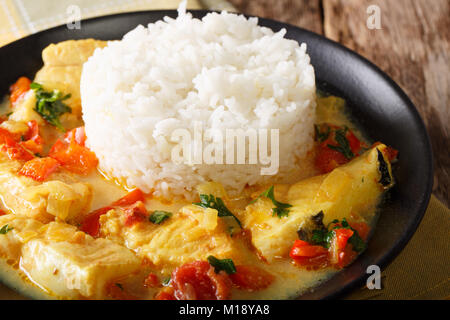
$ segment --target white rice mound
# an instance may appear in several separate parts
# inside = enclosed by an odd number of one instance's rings
[[[126,184],[163,197],[183,196],[191,198],[196,185],[206,181],[220,182],[230,194],[240,192],[247,185],[267,183],[268,179],[280,181],[288,179],[299,166],[300,161],[312,147],[315,115],[315,81],[314,70],[306,53],[306,45],[284,38],[285,29],[275,33],[270,29],[258,26],[257,19],[229,13],[210,13],[200,20],[194,18],[181,6],[177,20],[167,17],[146,27],[139,26],[125,35],[121,41],[111,41],[105,48],[97,50],[84,65],[81,80],[82,107],[88,146],[97,154],[102,171]],[[203,131],[212,128],[225,132],[225,129],[279,129],[279,142],[280,166],[277,176],[262,176],[260,170],[263,164],[177,164],[171,160],[171,151],[177,144],[170,139],[174,129],[185,128],[193,133],[194,121],[201,121]]]

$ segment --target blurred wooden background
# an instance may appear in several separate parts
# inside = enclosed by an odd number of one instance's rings
[[[434,194],[449,207],[450,203],[450,63],[450,0],[229,0],[240,12],[286,22],[324,35],[348,47],[369,59],[393,78],[406,92],[418,109],[427,126],[433,147],[435,171]],[[377,5],[381,10],[381,29],[367,29],[366,22],[369,16],[366,9],[371,5]]]

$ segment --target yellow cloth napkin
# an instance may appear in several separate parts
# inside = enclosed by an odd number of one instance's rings
[[[418,229],[410,241],[405,248],[400,254],[382,273],[382,290],[370,290],[365,287],[354,291],[345,297],[345,299],[444,299],[450,299],[450,210],[439,201],[436,197],[432,196],[428,207],[424,217]]]
[[[416,233],[403,251],[386,269],[382,274],[382,290],[371,290],[363,288],[354,291],[343,298],[351,299],[450,299],[450,210],[441,203],[433,196],[424,218]],[[0,0],[0,46],[35,32],[68,22],[67,8],[72,5],[76,5],[80,7],[83,19],[91,17],[121,12],[155,9],[172,9],[177,7],[181,0],[61,0],[57,1],[43,0]],[[236,11],[226,0],[188,0],[187,5],[188,9],[207,9]],[[23,298],[13,291],[0,285],[0,299],[18,299]]]
[[[98,16],[122,12],[144,10],[173,9],[178,6],[181,0],[98,0],[94,1],[90,0],[60,0],[56,1],[44,0],[0,0],[0,47],[17,39],[38,31],[69,22],[72,15],[71,6],[78,6],[83,19]],[[199,0],[187,0],[187,9],[200,9],[204,7]]]

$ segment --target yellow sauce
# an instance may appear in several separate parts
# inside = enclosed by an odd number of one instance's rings
[[[253,292],[232,288],[232,299],[283,299],[294,298],[330,278],[338,271],[333,268],[327,268],[311,271],[299,267],[293,264],[290,258],[285,257],[276,259],[270,263],[261,260],[252,248],[241,237],[235,237],[234,241],[242,259],[239,263],[257,266],[275,276],[275,280],[267,289]],[[52,51],[57,47],[47,49],[44,67],[38,72],[35,81],[49,86],[56,85],[57,79],[65,79],[63,86],[56,88],[72,93],[72,99],[68,101],[77,117],[63,117],[63,124],[68,128],[77,127],[81,121],[79,117],[81,106],[78,89],[79,75],[83,63],[92,53],[95,48],[105,46],[104,42],[92,40],[62,42],[58,45],[68,49]],[[45,284],[39,284],[30,277],[19,267],[20,261],[9,263],[7,257],[1,257],[0,262],[0,278],[10,286],[30,297],[47,299],[60,298],[52,294],[45,288]],[[92,201],[89,210],[94,210],[108,206],[114,201],[122,197],[129,191],[112,179],[107,179],[105,175],[97,170],[86,176],[76,176],[77,179],[92,186]],[[349,127],[361,138],[361,133],[349,119],[345,111],[345,100],[331,96],[318,98],[316,115],[317,123],[326,122]],[[156,273],[161,278],[166,277],[173,270],[164,270],[149,266],[143,266],[140,272],[122,281],[123,286],[129,293],[141,298],[152,299],[160,288],[144,289],[142,283],[143,279],[150,271]],[[162,210],[175,213],[191,202],[180,200],[172,201],[165,199],[157,199],[149,195],[145,203],[146,208],[150,213],[156,210]],[[314,165],[315,150],[311,150],[306,159],[302,159],[302,168],[290,176],[290,181],[282,181],[286,183],[294,183],[298,181],[319,174]],[[250,188],[247,193],[230,201],[230,209],[237,215],[241,215],[244,208],[248,203],[250,192],[257,190]],[[43,126],[41,133],[48,146],[52,145],[60,133],[56,131],[50,126]],[[52,66],[50,57],[63,62],[78,66],[70,72],[62,68]],[[6,114],[10,111],[8,97],[4,97],[0,102],[0,115]],[[8,209],[4,204],[3,197],[0,193],[1,202],[0,209]],[[7,298],[22,298],[18,295]],[[139,256],[139,247],[135,253]],[[158,228],[164,228],[163,224]]]
[[[253,250],[240,240],[236,240],[245,259],[245,263],[257,266],[274,275],[276,279],[267,289],[253,292],[232,288],[232,299],[283,299],[294,298],[308,290],[315,287],[330,278],[338,271],[333,268],[328,268],[312,271],[300,268],[294,265],[288,257],[276,260],[270,264],[259,259]],[[107,180],[100,172],[96,171],[86,176],[77,177],[80,181],[88,183],[92,186],[93,194],[91,208],[93,210],[110,205],[115,200],[124,196],[128,192],[112,180]],[[328,122],[339,125],[345,125],[350,128],[361,138],[361,134],[345,114],[345,101],[337,97],[318,98],[317,117],[317,123]],[[27,277],[18,269],[4,263],[3,259],[0,259],[1,276],[9,285],[13,285],[21,292],[25,292],[34,297],[51,298],[40,290],[36,290],[36,284],[22,280]],[[151,270],[162,276],[159,270],[150,268],[138,276],[124,281],[126,287],[141,298],[152,298],[158,289],[151,289],[146,291],[142,289],[142,278],[147,271]],[[150,196],[145,204],[150,213],[155,210],[163,210],[176,213],[183,205],[190,204],[186,201],[173,202],[162,199],[155,199]],[[294,178],[298,179],[316,175],[317,171],[313,165],[314,154],[310,154],[305,170]],[[3,108],[5,104],[1,104],[0,113]],[[372,219],[375,214],[371,214]]]

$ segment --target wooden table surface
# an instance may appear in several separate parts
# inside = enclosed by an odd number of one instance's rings
[[[450,0],[229,0],[240,12],[277,20],[305,28],[321,34],[350,48],[372,61],[395,80],[409,96],[419,111],[426,124],[432,142],[435,168],[433,193],[448,206],[450,205],[450,111]],[[380,10],[380,29],[368,29],[366,20],[376,12],[367,10],[370,5],[377,5]]]

